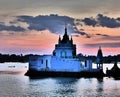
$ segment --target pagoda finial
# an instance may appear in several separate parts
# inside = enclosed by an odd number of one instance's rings
[[[65,22],[65,33],[67,36],[67,26]]]
[[[61,42],[61,38],[59,34],[59,39]]]
[[[73,41],[72,36],[71,34],[71,41]]]
[[[101,46],[99,46],[99,50],[101,50]]]
[[[72,34],[71,36],[71,41],[73,44]]]
[[[61,38],[59,34],[59,38],[58,42],[60,45],[61,41]]]

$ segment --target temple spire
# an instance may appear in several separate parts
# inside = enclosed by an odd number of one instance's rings
[[[101,46],[99,46],[99,50],[101,50]]]
[[[59,38],[58,43],[61,43],[61,38],[59,34]]]
[[[99,46],[99,51],[98,49],[97,57],[103,57],[101,46]]]
[[[61,38],[59,34],[59,41],[61,41]]]
[[[67,36],[67,27],[65,25],[65,33]]]
[[[65,25],[65,32],[63,36],[62,43],[67,43],[69,40],[69,36],[67,34],[67,27]]]
[[[96,60],[97,64],[102,64],[103,62],[102,63],[103,59],[102,61],[103,57],[101,46],[99,46],[99,49],[97,53],[97,59]]]
[[[67,35],[68,34],[67,31],[67,23],[65,21],[65,33],[63,33]]]
[[[71,36],[71,41],[73,44],[72,34]]]
[[[72,34],[71,37],[71,42],[73,39],[72,38]]]

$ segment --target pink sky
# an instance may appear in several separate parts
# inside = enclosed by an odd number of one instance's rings
[[[0,52],[3,53],[8,53],[13,54],[11,53],[22,54],[20,53],[27,54],[32,54],[30,53],[37,54],[52,54],[53,49],[54,51],[55,46],[58,42],[59,35],[55,34],[53,34],[47,30],[45,30],[41,32],[36,31],[32,31],[28,33],[26,31],[26,34],[24,35],[21,33],[17,34],[15,32],[12,32],[16,34],[13,34],[14,35],[7,34],[1,37],[0,40]],[[73,40],[74,42],[77,46],[77,54],[80,53],[84,54],[85,55],[96,55],[99,47],[100,46],[92,47],[93,46],[89,47],[85,45],[87,44],[102,43],[106,43],[116,42],[116,41],[114,38],[113,40],[107,39],[101,39],[105,37],[100,36],[96,36],[92,38],[86,38],[83,36],[75,37],[73,34]],[[89,33],[92,33],[92,35],[96,33],[103,32],[105,32],[105,34],[113,36],[117,36],[117,34],[111,34],[115,31],[119,36],[119,31],[118,29],[114,29],[114,30],[109,28],[95,27],[97,28],[91,27],[87,27],[83,28]],[[120,47],[106,47],[102,46],[103,54],[104,55],[115,55],[120,53]],[[93,29],[94,29],[94,31],[90,30]],[[117,41],[120,42],[118,39]],[[62,35],[61,36],[62,38]]]
[[[120,0],[66,0],[0,0],[0,53],[11,54],[15,53],[16,54],[32,54],[30,53],[37,54],[51,54],[54,49],[56,43],[58,42],[59,34],[62,36],[64,34],[64,30],[65,22],[69,25],[68,30],[68,34],[72,34],[74,43],[77,45],[77,53],[81,53],[85,55],[96,55],[99,47],[100,45],[102,48],[104,56],[105,55],[113,55],[120,54],[120,10],[119,12],[120,6]],[[74,31],[78,32],[79,33],[74,33]]]

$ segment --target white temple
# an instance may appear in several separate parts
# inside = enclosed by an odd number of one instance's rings
[[[88,72],[96,72],[100,71],[100,69],[98,65],[97,68],[92,69],[92,61],[90,60],[85,60],[85,62],[83,62],[78,58],[76,56],[76,46],[77,45],[73,44],[73,41],[72,36],[70,39],[67,33],[67,28],[65,28],[65,32],[62,39],[61,39],[60,35],[59,37],[58,44],[55,45],[55,50],[53,51],[53,55],[49,55],[35,56],[31,56],[29,62],[29,70],[42,71],[46,71],[67,72],[79,72],[83,71]]]

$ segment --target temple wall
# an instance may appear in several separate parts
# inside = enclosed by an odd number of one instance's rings
[[[62,71],[66,72],[64,71],[69,72],[74,72],[87,71],[96,72],[100,70],[101,69],[95,68],[97,69],[92,68],[92,61],[90,60],[84,60],[86,61],[82,63],[79,59],[75,58],[62,58],[54,56],[49,55],[45,55],[43,56],[31,57],[29,63],[29,68],[30,70],[43,71],[47,71],[45,70],[50,71],[61,71],[62,73]]]
[[[44,56],[32,57],[30,58],[29,62],[30,68],[29,66],[30,69],[39,71],[42,70],[46,70],[50,68],[51,68],[51,55],[42,55]]]
[[[51,62],[52,66],[51,64],[51,70],[54,71],[63,71],[76,72],[82,71],[83,69],[81,62],[77,59],[75,58],[64,58],[52,57]]]

